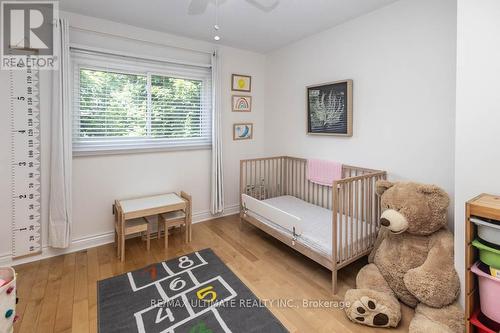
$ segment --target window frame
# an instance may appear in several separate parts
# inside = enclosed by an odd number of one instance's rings
[[[139,60],[135,58],[126,56],[116,56],[109,54],[100,54],[92,52],[76,52],[72,50],[70,60],[72,91],[71,115],[73,156],[83,156],[138,153],[161,151],[169,151],[190,150],[211,149],[212,143],[212,95],[211,72],[210,68],[161,62],[156,60]],[[141,75],[146,77],[147,108],[146,113],[146,124],[149,136],[139,137],[106,137],[78,139],[80,131],[79,127],[80,111],[80,69],[113,72],[120,74]],[[151,136],[151,118],[152,106],[151,79],[153,75],[189,80],[201,81],[202,109],[200,123],[200,127],[204,132],[201,137],[191,138],[156,138]]]

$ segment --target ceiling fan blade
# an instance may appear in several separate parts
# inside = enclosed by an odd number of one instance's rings
[[[206,11],[209,1],[210,0],[191,0],[188,10],[188,14],[191,15],[198,15],[202,14]]]
[[[257,0],[246,0],[246,1],[254,6],[259,9],[265,12],[269,12],[273,10],[278,6],[280,1],[279,0],[275,0],[267,5],[263,4]]]

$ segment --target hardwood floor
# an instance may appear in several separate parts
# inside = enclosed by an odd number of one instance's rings
[[[181,233],[175,233],[169,240],[169,248],[165,251],[162,241],[152,240],[150,253],[146,251],[144,242],[137,238],[126,241],[126,260],[123,264],[116,258],[114,245],[110,244],[15,267],[18,274],[18,302],[17,311],[21,318],[15,325],[15,332],[97,332],[97,281],[197,250],[211,248],[260,299],[275,300],[292,299],[301,305],[303,300],[342,300],[346,290],[354,287],[356,273],[366,262],[357,262],[338,272],[340,291],[338,297],[332,297],[330,293],[331,272],[248,224],[241,225],[237,214],[193,225],[193,242],[185,244]],[[346,318],[343,310],[337,308],[271,307],[270,311],[292,332],[406,332],[413,313],[408,307],[403,307],[403,319],[398,328],[389,330],[372,328],[352,323]]]

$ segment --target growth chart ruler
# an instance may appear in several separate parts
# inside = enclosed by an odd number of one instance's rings
[[[40,113],[39,74],[37,69],[29,68],[22,70],[10,70],[10,95],[11,129],[12,187],[12,258],[17,258],[40,253],[42,249],[41,242],[41,184],[40,127]]]

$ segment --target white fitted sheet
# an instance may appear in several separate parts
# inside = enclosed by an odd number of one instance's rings
[[[297,217],[300,219],[302,234],[296,241],[306,246],[329,257],[332,257],[332,211],[316,205],[307,202],[289,195],[262,200],[270,205]],[[338,257],[337,262],[341,257],[351,257],[351,249],[357,249],[358,242],[361,240],[361,231],[364,227],[368,238],[370,234],[370,225],[364,222],[353,219],[353,223],[346,223],[350,218],[345,218],[341,219],[339,214],[338,217],[337,248]],[[291,236],[291,231],[249,210],[248,214],[278,231],[284,234]],[[343,243],[342,250],[339,245],[339,237],[342,237]],[[351,241],[351,224],[353,227],[353,236]],[[359,250],[363,244],[359,242]],[[376,235],[376,229],[371,233]],[[342,228],[339,227],[342,223]]]

